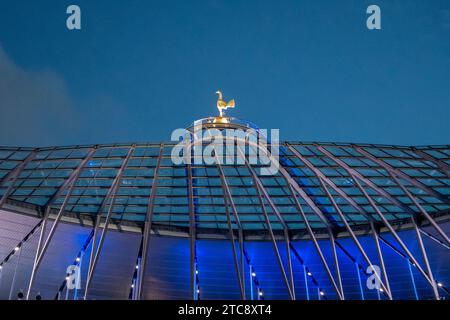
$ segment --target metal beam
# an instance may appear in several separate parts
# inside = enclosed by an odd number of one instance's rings
[[[347,230],[350,234],[353,240],[369,266],[373,266],[373,265],[347,220],[344,214],[327,188],[327,184],[335,190],[338,194],[346,199],[350,204],[350,199],[352,202],[354,201],[338,188],[334,184],[331,180],[326,177],[321,171],[316,168],[307,160],[302,156],[293,148],[288,144],[287,145],[293,154],[295,155],[309,167],[315,174],[320,183],[321,186],[344,225]],[[358,205],[354,206],[368,221],[372,223],[374,219],[370,216],[361,208]],[[392,299],[391,293],[388,287],[386,287],[380,277],[376,273],[376,276],[381,285],[390,299]],[[330,230],[329,229],[330,235],[335,236],[331,233],[334,231]],[[341,296],[345,297],[344,296],[343,291]],[[341,290],[342,292],[342,285]]]
[[[409,191],[406,187],[402,185],[402,184],[397,177],[389,172],[389,173],[393,179],[396,183],[408,197],[414,204],[419,210],[422,214],[430,223],[447,243],[448,244],[450,245],[450,239],[442,229],[434,220],[431,216],[422,206]]]
[[[289,277],[291,289],[293,297],[293,301],[294,300],[296,299],[295,288],[293,271],[291,255],[290,250],[291,245],[290,244],[290,239],[288,230],[284,230],[285,243],[286,247],[286,253],[287,257]]]
[[[241,297],[242,300],[245,300],[244,278],[243,265],[243,237],[242,228],[236,207],[235,206],[226,178],[224,171],[216,154],[214,154],[217,168],[220,174],[221,184],[224,195],[225,208],[227,219],[227,224],[228,226],[235,266],[237,279],[238,279]],[[239,233],[239,238],[240,256],[241,260],[240,262],[241,270],[239,270],[239,265],[236,252],[235,241],[234,233],[232,228],[231,217],[229,211],[229,204],[231,205],[235,218]]]
[[[312,240],[319,255],[323,265],[329,278],[329,279],[333,286],[338,298],[341,300],[345,299],[344,298],[341,293],[330,270],[330,269],[326,260],[324,257],[320,247],[308,220],[305,213],[304,213],[303,209],[296,196],[292,186],[290,185],[289,184],[289,189],[290,189],[297,208],[302,217],[303,220],[306,226],[308,232]]]
[[[95,254],[97,242],[98,231],[100,227],[101,220],[101,216],[97,211],[97,216],[95,220],[93,237],[92,240],[91,250],[90,255],[88,269],[87,273],[87,277],[89,277],[90,272],[91,272]],[[84,294],[83,299],[86,299],[86,295],[85,296]]]
[[[112,197],[109,205],[107,214],[102,232],[100,238],[98,246],[95,253],[94,258],[92,262],[91,268],[88,272],[86,283],[84,298],[86,301],[87,297],[89,288],[102,248],[112,214],[112,210],[115,204],[116,194],[119,187],[120,182],[121,178],[130,158],[134,151],[136,145],[132,145],[129,150],[126,157],[123,162],[111,186],[110,190],[104,200],[106,200],[111,193]],[[98,214],[102,215],[102,207]],[[106,201],[103,202],[106,204]]]
[[[358,152],[379,165],[390,173],[399,177],[406,180],[413,185],[446,204],[450,204],[450,201],[448,197],[430,188],[419,181],[411,178],[411,177],[399,170],[389,165],[380,159],[377,158],[361,148],[355,146],[354,149],[358,151]]]
[[[291,176],[286,170],[279,162],[279,161],[272,156],[269,151],[263,148],[259,145],[241,138],[235,137],[235,141],[241,141],[248,145],[256,148],[266,156],[270,161],[270,163],[275,164],[281,174],[284,178],[295,190],[304,200],[308,205],[320,218],[327,227],[334,227],[323,214],[314,202],[298,184]],[[197,144],[201,144],[204,139],[197,139],[198,141],[188,144],[188,148],[191,148]],[[239,143],[237,149],[240,150]],[[257,132],[254,133],[257,134]]]
[[[358,180],[359,179],[354,179],[357,186],[364,195],[369,202],[372,207],[394,237],[399,244],[408,256],[411,261],[416,265],[416,267],[428,282],[432,285],[432,283],[426,272],[424,271],[415,258],[401,239],[395,230],[390,223],[384,216],[381,212],[378,207],[373,200],[367,193]]]
[[[450,176],[450,166],[446,163],[445,162],[434,157],[425,152],[414,147],[412,148],[413,152],[421,156],[429,161],[434,163],[441,171],[443,173],[447,176]]]
[[[32,270],[30,278],[26,295],[26,300],[30,299],[29,298],[36,271],[37,271],[37,261],[42,245],[46,229],[46,227],[48,219],[49,212],[49,208],[47,208],[46,212],[42,220],[40,234],[38,242],[36,249],[35,258],[33,263]]]
[[[450,250],[450,246],[449,246],[439,239],[427,232],[420,228],[419,227],[420,232],[435,242],[439,244],[448,250]]]
[[[164,144],[160,144],[160,148],[158,157],[154,173],[151,189],[147,210],[144,227],[143,236],[143,242],[141,262],[141,266],[139,267],[138,274],[139,280],[136,293],[137,299],[141,300],[144,283],[143,278],[144,280],[149,245],[150,235],[152,226],[154,207],[155,200],[157,187],[157,180],[159,176],[160,166],[164,148]]]
[[[371,181],[362,176],[356,171],[350,168],[344,163],[339,159],[330,154],[327,150],[319,146],[319,150],[331,158],[345,169],[348,173],[354,182],[357,187],[362,193],[376,213],[380,218],[402,248],[406,253],[411,261],[415,264],[417,268],[426,280],[432,285],[433,285],[430,279],[427,274],[422,268],[397,233],[390,223],[384,216],[381,212],[376,204],[366,191],[362,186],[358,179],[360,179],[371,187],[373,184]],[[383,190],[380,191],[384,192]]]
[[[27,164],[31,162],[35,157],[37,153],[37,151],[32,151],[26,158],[11,171],[2,179],[0,181],[0,188],[5,183],[9,181],[10,181],[10,184],[4,193],[0,200],[0,208],[1,208],[12,191],[15,183],[17,179],[23,171]]]
[[[374,266],[360,243],[357,237],[340,208],[337,204],[334,198],[329,191],[324,181],[319,177],[318,178],[321,185],[327,196],[331,202],[337,213],[344,224],[346,229],[350,233],[351,237],[368,265],[372,267]],[[391,291],[388,288],[383,282],[379,275],[375,274],[376,277],[385,291],[391,301],[392,299]],[[372,219],[369,219],[369,222],[372,223]]]
[[[227,218],[227,224],[229,232],[231,247],[232,245],[232,250],[235,268],[235,271],[238,282],[241,298],[243,300],[245,300],[245,294],[243,290],[243,286],[242,282],[243,274],[241,274],[236,250],[234,233],[232,228],[231,217],[229,211],[229,207],[227,197],[225,197],[224,200],[225,209]]]
[[[261,207],[267,226],[272,242],[274,251],[276,255],[282,276],[286,286],[290,299],[294,300],[295,298],[294,294],[287,277],[286,273],[277,245],[270,221],[269,217],[265,208],[262,196],[267,200],[270,206],[282,225],[285,233],[288,229],[288,228],[281,215],[263,185],[253,168],[250,165],[245,155],[238,145],[237,147],[238,151],[251,175],[252,179],[256,186],[256,189],[258,193]]]
[[[189,228],[190,250],[190,281],[191,291],[193,295],[193,300],[196,300],[196,280],[195,266],[196,248],[195,244],[196,240],[195,212],[194,203],[193,182],[192,169],[190,164],[187,164],[188,178],[188,190],[189,212]]]
[[[349,166],[344,162],[330,153],[330,152],[321,146],[317,146],[318,150],[325,154],[327,156],[334,161],[340,166],[346,170],[352,178],[357,177],[367,185],[374,190],[380,195],[388,199],[393,203],[412,215],[417,214],[410,207],[404,204],[375,184],[371,180],[366,178],[357,171]]]
[[[40,264],[54,234],[59,223],[70,198],[77,181],[81,173],[81,171],[94,154],[96,149],[92,148],[66,181],[51,198],[47,203],[45,215],[47,219],[50,214],[51,210],[51,206],[56,199],[67,189],[67,192],[64,198],[63,202],[60,207],[57,215],[48,235],[43,243],[42,247],[38,246],[38,249],[35,261],[32,270],[27,293],[27,299],[28,299],[34,282],[35,276]]]
[[[345,300],[345,296],[343,288],[342,280],[341,275],[339,264],[339,260],[337,255],[336,248],[335,237],[332,230],[330,228],[329,230],[330,240],[333,256],[336,272],[337,277],[338,279],[338,283],[341,294],[343,300]]]
[[[24,238],[23,237],[20,241],[10,252],[0,263],[0,267],[1,266],[9,260],[11,256],[12,256],[16,253],[15,252],[14,248],[19,247],[20,247],[25,244],[35,232],[41,225],[43,221],[43,219],[40,219],[39,221]]]
[[[372,219],[359,204],[358,204],[350,197],[340,188],[336,186],[332,180],[327,177],[307,159],[303,156],[290,144],[287,141],[285,144],[290,151],[300,160],[312,171],[313,171],[318,178],[324,180],[339,196],[343,198],[360,213],[365,215],[368,219]]]
[[[388,289],[390,299],[392,300],[393,299],[392,292],[390,288],[390,286],[387,272],[382,252],[379,241],[378,229],[377,231],[375,224],[372,221],[370,224],[371,226],[372,234],[376,247],[379,260],[383,274],[385,284],[387,291]]]
[[[412,222],[413,222],[416,235],[421,251],[422,255],[427,271],[430,280],[434,295],[436,300],[440,300],[437,284],[434,278],[428,258],[428,257],[422,238],[420,231],[414,218],[412,218]]]

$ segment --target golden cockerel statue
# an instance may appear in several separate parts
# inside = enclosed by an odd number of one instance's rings
[[[230,100],[231,101],[225,102],[223,99],[222,93],[221,91],[217,91],[216,94],[218,94],[217,107],[219,111],[220,115],[220,117],[223,117],[224,115],[224,111],[222,111],[229,108],[233,108],[235,107],[235,103],[234,99]]]

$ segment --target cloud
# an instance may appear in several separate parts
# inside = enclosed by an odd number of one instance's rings
[[[0,45],[0,146],[23,146],[38,147],[64,145],[104,143],[111,143],[120,141],[131,132],[137,133],[132,125],[133,121],[129,111],[110,94],[99,91],[92,96],[71,96],[64,79],[61,75],[48,69],[28,70],[16,65]]]
[[[24,140],[28,146],[41,145],[49,145],[57,143],[62,132],[69,137],[73,135],[75,125],[72,121],[74,117],[74,110],[63,78],[56,73],[49,70],[26,70],[16,65],[9,57],[0,45],[0,145],[24,145]]]

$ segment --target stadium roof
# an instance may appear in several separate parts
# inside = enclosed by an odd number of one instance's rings
[[[189,171],[186,164],[176,165],[171,160],[171,152],[176,142],[161,143],[114,144],[35,148],[0,147],[0,195],[5,209],[42,216],[44,208],[51,207],[56,212],[64,204],[64,219],[89,224],[100,214],[104,215],[111,209],[111,224],[119,228],[140,229],[150,211],[152,215],[152,228],[155,232],[184,235],[189,231],[191,205],[195,211],[194,217],[198,236],[219,236],[227,230],[227,212],[234,205],[239,220],[231,213],[231,222],[234,230],[239,223],[248,238],[265,234],[268,230],[265,212],[275,233],[287,226],[293,238],[305,236],[307,227],[299,209],[303,211],[312,229],[319,234],[330,228],[344,232],[343,216],[355,230],[368,228],[370,221],[377,223],[381,220],[377,210],[394,225],[408,223],[411,217],[420,214],[421,209],[411,200],[412,196],[427,213],[438,219],[446,216],[450,208],[449,183],[450,145],[417,147],[362,144],[301,142],[284,142],[279,145],[279,161],[281,168],[275,176],[261,176],[257,165],[241,164],[223,165],[192,164]],[[226,197],[229,190],[231,198]]]

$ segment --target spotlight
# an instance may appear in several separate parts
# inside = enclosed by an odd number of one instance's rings
[[[132,283],[131,288],[134,288],[134,284],[133,285]]]
[[[199,288],[198,290],[197,288],[197,294],[201,293],[200,292]]]
[[[312,276],[312,273],[311,272],[307,272],[308,277],[309,276]]]
[[[1,266],[0,264],[0,270],[4,269],[3,268],[2,264]]]
[[[256,277],[256,273],[254,272],[251,273],[252,277]]]
[[[263,291],[261,289],[259,292],[259,296],[263,296]]]
[[[443,284],[440,282],[439,282],[436,284],[440,287],[443,287]]]
[[[68,276],[66,276],[65,280],[68,281],[70,280],[70,277]]]
[[[322,291],[320,291],[320,295],[323,296],[326,294]]]
[[[135,268],[138,269],[139,269],[139,266],[137,264]]]
[[[197,269],[195,272],[197,275],[199,273]]]
[[[384,292],[383,288],[379,288],[380,293],[381,292]]]
[[[80,262],[81,258],[80,260],[80,257],[77,257],[76,260],[76,262]]]
[[[20,248],[18,246],[14,248],[14,252],[15,250],[17,252]]]

